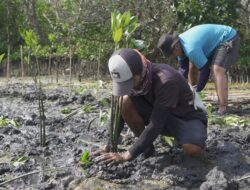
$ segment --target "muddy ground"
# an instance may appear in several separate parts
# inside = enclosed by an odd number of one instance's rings
[[[53,85],[46,85],[43,96],[45,105],[46,125],[46,146],[41,148],[39,137],[39,126],[38,105],[34,85],[30,83],[23,84],[15,82],[16,83],[1,83],[0,90],[0,116],[15,121],[16,125],[10,122],[7,126],[0,128],[0,189],[39,189],[43,190],[56,189],[94,190],[109,189],[130,189],[157,190],[161,189],[182,190],[190,189],[213,190],[250,190],[250,126],[242,127],[223,127],[215,124],[208,127],[207,147],[204,156],[197,158],[191,158],[185,155],[178,146],[170,147],[160,138],[155,141],[156,152],[152,157],[145,159],[141,156],[131,162],[110,166],[93,163],[86,168],[80,166],[79,161],[84,151],[90,151],[95,149],[106,142],[108,132],[107,128],[108,124],[99,122],[100,109],[104,114],[111,105],[102,102],[109,102],[110,92],[110,86],[101,85],[102,88],[90,87],[79,91],[79,86]],[[122,136],[120,149],[127,149],[135,140],[130,131],[125,129]],[[232,113],[239,113],[244,116],[250,117],[250,106],[245,103],[243,107],[240,103],[229,108]],[[60,111],[65,107],[73,109],[74,114],[70,117]],[[12,181],[5,182],[19,176],[23,176]],[[82,110],[87,107],[91,107],[90,111]],[[26,159],[17,161],[22,157]]]

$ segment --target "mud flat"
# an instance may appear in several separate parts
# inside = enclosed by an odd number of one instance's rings
[[[70,87],[58,86],[44,89],[44,96],[46,123],[46,147],[39,146],[39,128],[38,105],[34,86],[32,83],[23,85],[16,83],[7,84],[1,83],[0,94],[0,116],[16,122],[0,128],[0,189],[86,189],[125,189],[168,189],[181,190],[188,189],[215,190],[219,189],[246,190],[250,189],[250,126],[225,128],[218,125],[209,125],[208,130],[207,148],[203,157],[191,158],[185,155],[178,146],[169,147],[159,138],[155,141],[156,152],[152,157],[145,159],[141,156],[131,162],[110,166],[93,163],[88,167],[84,169],[78,164],[83,151],[95,149],[106,141],[108,124],[101,125],[97,119],[93,122],[93,118],[98,118],[101,110],[106,112],[110,104],[104,105],[99,101],[105,99],[109,102],[110,88],[102,89],[98,97],[94,96],[91,88],[80,94]],[[125,129],[122,135],[122,150],[130,146],[135,140],[131,132]],[[240,113],[244,116],[250,117],[250,111],[247,105],[240,107],[232,104],[229,109],[233,113]],[[72,109],[75,114],[70,117],[60,111],[66,107]],[[91,106],[91,112],[82,111],[84,106]],[[7,180],[17,178],[11,182]]]

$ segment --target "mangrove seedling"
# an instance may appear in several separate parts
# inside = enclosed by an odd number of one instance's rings
[[[91,113],[93,111],[93,107],[90,105],[86,105],[83,107],[83,111],[86,113]]]
[[[66,107],[62,109],[61,112],[63,114],[68,114],[72,112],[72,109],[68,107]]]
[[[110,109],[108,112],[100,110],[99,115],[99,120],[100,126],[104,126],[104,124],[106,124],[110,118]]]
[[[82,86],[78,87],[80,88],[74,90],[74,94],[77,95],[82,95],[86,92],[86,88],[85,88]]]
[[[117,152],[117,148],[119,135],[120,122],[121,112],[121,107],[123,99],[123,97],[121,96],[116,96],[112,95],[111,106],[110,127],[109,125],[109,142],[110,150],[113,152]]]
[[[6,118],[5,119],[2,115],[0,118],[0,128],[8,126],[9,124],[15,127],[17,127],[17,123],[13,120]]]
[[[88,159],[89,155],[89,151],[85,151],[82,155],[80,159],[80,165],[84,168],[85,168],[91,164],[91,163]]]
[[[162,138],[166,144],[170,147],[173,147],[174,137],[164,136],[162,136]]]
[[[18,158],[13,162],[13,164],[16,168],[17,167],[26,163],[29,159],[27,156],[22,156]]]

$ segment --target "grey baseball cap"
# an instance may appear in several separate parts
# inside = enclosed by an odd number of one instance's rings
[[[113,95],[117,96],[130,95],[132,91],[133,87],[133,76],[137,74],[141,74],[142,70],[142,61],[140,56],[135,50],[127,48],[123,48],[125,49],[120,49],[114,52],[110,58],[108,64],[109,71],[113,82]]]
[[[160,38],[157,45],[157,49],[158,47],[166,56],[170,56],[172,54],[174,46],[179,40],[179,38],[177,34],[169,35],[171,34],[163,34]]]

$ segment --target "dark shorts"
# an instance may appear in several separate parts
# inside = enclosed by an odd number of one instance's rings
[[[231,65],[235,63],[237,58],[240,46],[240,38],[238,34],[236,34],[232,39],[224,43],[220,44],[220,46],[216,49],[214,53],[211,57],[213,59],[210,59],[212,65],[213,64],[218,65],[226,69],[227,70],[229,69]]]
[[[171,136],[175,138],[179,144],[193,144],[199,146],[203,148],[205,147],[205,142],[207,138],[207,127],[201,120],[197,119],[184,120],[175,116],[171,114],[170,114],[165,124],[164,130],[161,135]],[[153,107],[141,96],[132,96],[134,97],[130,97],[136,108],[139,114],[143,119],[145,123],[145,125],[148,125],[150,121],[149,121],[152,111]]]

